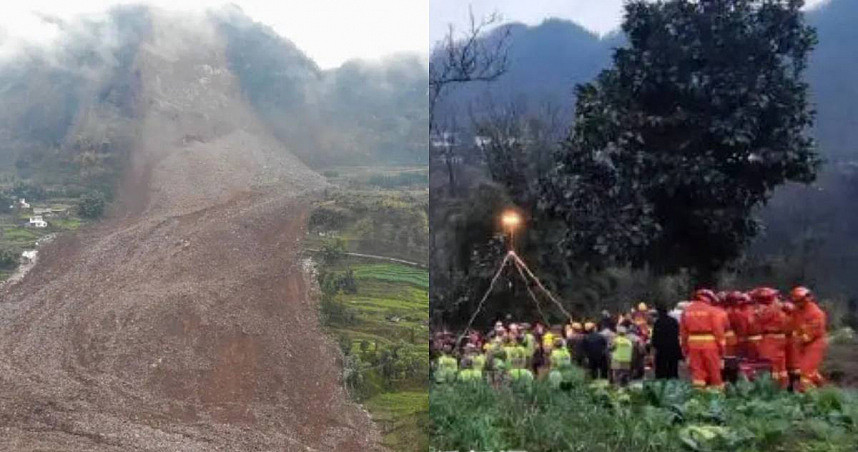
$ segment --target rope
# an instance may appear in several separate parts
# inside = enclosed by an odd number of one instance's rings
[[[517,262],[514,262],[515,266],[519,273],[525,283],[526,288],[531,298],[534,302],[536,304],[537,310],[545,323],[546,325],[550,324],[546,316],[542,310],[539,302],[537,298],[530,287],[530,284],[521,267]]]
[[[477,308],[472,315],[466,327],[458,338],[455,344],[458,345],[470,329],[475,319],[482,308],[484,303],[492,291],[495,284],[509,260],[511,256],[514,256],[514,252],[510,251],[503,260],[496,273],[492,279],[489,287],[478,304]]]
[[[566,315],[569,320],[572,320],[572,316],[553,295],[541,282],[532,272],[522,260],[512,251],[510,251],[510,256],[512,256],[517,265],[520,265],[534,281],[537,285],[560,310]]]

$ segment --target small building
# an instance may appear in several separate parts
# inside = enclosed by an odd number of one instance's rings
[[[39,228],[46,228],[48,225],[41,215],[35,215],[37,216],[30,217],[29,220],[28,225],[32,227]]]
[[[37,250],[25,250],[27,251],[23,251],[22,256],[23,259],[30,262],[34,261],[37,255]]]
[[[37,216],[50,216],[52,213],[52,208],[34,207],[33,210],[33,214]]]
[[[26,202],[25,198],[20,198],[19,203],[19,207],[23,209],[28,209],[32,206],[30,204]]]

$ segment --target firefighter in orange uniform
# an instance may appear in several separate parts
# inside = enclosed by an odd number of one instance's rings
[[[750,298],[745,294],[739,291],[735,291],[727,294],[727,310],[730,323],[736,338],[736,348],[735,352],[736,356],[743,358],[747,356],[748,328],[748,319],[743,313],[744,307],[750,302]]]
[[[797,328],[797,321],[798,317],[794,303],[789,301],[782,304],[788,319],[786,333],[787,340],[786,353],[786,366],[789,380],[788,387],[791,390],[797,389],[797,385],[800,378],[800,373],[798,355],[800,347],[800,336],[796,334]]]
[[[712,305],[717,302],[717,297],[712,291],[703,289],[695,292],[693,300],[683,311],[680,323],[680,338],[683,351],[689,366],[693,386],[700,388],[706,386],[723,387],[721,368],[725,342],[723,324]]]
[[[795,287],[791,293],[791,297],[796,307],[795,333],[800,344],[798,350],[798,364],[801,374],[798,389],[802,392],[810,388],[819,386],[825,382],[818,369],[827,347],[826,334],[826,315],[816,302],[812,293],[806,287]]]
[[[761,326],[757,320],[757,312],[760,307],[748,292],[742,307],[741,312],[743,319],[743,323],[746,329],[746,343],[745,358],[753,361],[760,359],[760,355],[759,351],[762,340],[762,331]]]
[[[779,294],[775,289],[765,287],[756,289],[752,292],[751,297],[760,304],[756,319],[762,331],[763,335],[759,348],[760,357],[766,359],[771,363],[772,379],[777,381],[785,389],[789,383],[786,365],[786,353],[787,341],[786,334],[788,323],[788,319],[778,298]]]
[[[736,356],[737,339],[728,314],[728,294],[724,293],[723,296],[720,292],[716,303],[711,306],[716,312],[724,330],[725,342],[724,356]]]

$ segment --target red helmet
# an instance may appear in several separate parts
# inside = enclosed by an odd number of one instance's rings
[[[715,293],[711,290],[707,289],[699,289],[694,293],[693,298],[696,301],[700,301],[709,304],[718,304],[718,298]]]
[[[807,288],[802,286],[798,286],[791,290],[791,298],[793,302],[797,303],[801,303],[812,300],[813,296],[812,292]]]
[[[737,306],[743,304],[743,303],[747,297],[745,294],[739,291],[733,291],[726,294],[725,300],[725,304],[729,306]]]
[[[780,293],[775,289],[768,287],[761,287],[757,288],[750,292],[750,296],[753,301],[757,303],[764,304],[770,304],[776,301]]]

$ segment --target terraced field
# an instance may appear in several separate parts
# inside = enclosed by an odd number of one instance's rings
[[[428,450],[428,440],[423,427],[428,423],[428,340],[428,271],[403,265],[364,263],[354,257],[335,266],[334,271],[353,271],[357,285],[356,293],[338,293],[335,298],[352,316],[349,323],[334,322],[329,325],[330,334],[338,338],[341,346],[350,348],[345,353],[358,363],[361,375],[355,394],[369,411],[382,432],[384,445],[395,451]]]

